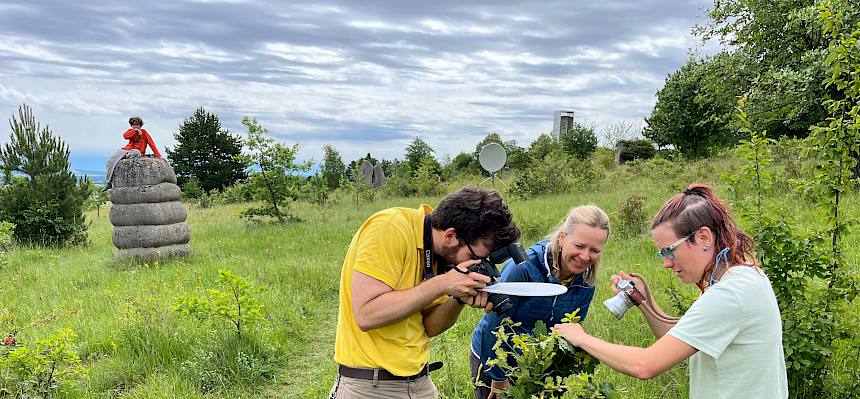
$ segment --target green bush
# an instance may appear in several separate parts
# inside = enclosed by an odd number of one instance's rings
[[[410,197],[417,195],[417,190],[413,183],[409,172],[402,168],[396,168],[391,175],[387,175],[385,181],[380,189],[382,196],[387,198]],[[373,188],[365,184],[364,186],[373,190]],[[355,194],[361,194],[357,190]],[[355,183],[359,185],[364,183]],[[360,187],[354,187],[358,190]]]
[[[213,199],[216,203],[225,204],[245,203],[253,200],[253,193],[250,187],[246,184],[242,182],[239,182],[227,187],[220,192],[213,194],[214,198]]]
[[[495,333],[497,340],[493,348],[497,358],[486,361],[488,367],[499,366],[515,383],[499,395],[505,399],[556,398],[618,398],[618,394],[610,384],[597,384],[593,382],[592,376],[599,361],[581,349],[573,346],[554,330],[550,330],[542,321],[538,321],[530,334],[517,334],[514,329],[519,323],[513,323],[509,318],[505,318]],[[577,310],[562,319],[563,323],[578,323],[580,318],[576,316]],[[509,363],[508,358],[515,360],[515,366]]]
[[[296,199],[319,205],[325,205],[328,203],[329,195],[329,189],[328,182],[324,176],[320,174],[316,174],[309,177],[303,182],[302,187],[299,191]]]
[[[619,141],[618,145],[622,146],[618,161],[622,164],[632,160],[640,159],[644,160],[653,158],[656,154],[656,150],[651,140],[642,139],[638,140],[625,140]]]
[[[532,164],[524,171],[517,174],[512,183],[510,189],[510,194],[515,197],[522,198],[526,198],[570,192],[572,187],[571,165],[567,158],[562,154],[555,152],[547,156],[543,162],[537,162]]]
[[[0,221],[0,256],[2,256],[2,251],[6,249],[11,245],[15,226],[14,224],[4,221]]]
[[[646,225],[647,217],[644,210],[646,198],[643,196],[635,195],[630,197],[620,205],[615,219],[613,224],[614,230],[621,238],[631,238],[643,234],[646,230]]]
[[[225,269],[218,269],[218,283],[222,289],[208,289],[205,296],[191,296],[180,299],[173,308],[180,313],[188,315],[193,315],[201,319],[222,319],[228,321],[233,328],[235,328],[237,337],[241,340],[243,329],[257,321],[265,319],[262,313],[263,305],[256,296],[267,288],[257,285],[248,279],[234,275],[232,271]]]
[[[200,182],[196,176],[189,176],[185,182],[182,186],[182,197],[185,199],[197,199],[201,197],[206,194],[205,190],[203,188],[200,184]]]
[[[66,328],[53,333],[48,338],[36,340],[33,344],[17,344],[10,352],[0,352],[0,397],[10,396],[16,398],[53,398],[62,393],[67,393],[76,388],[75,380],[86,371],[74,347],[75,334],[71,329]]]

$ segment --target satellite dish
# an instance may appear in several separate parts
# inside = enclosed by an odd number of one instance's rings
[[[487,171],[492,174],[502,169],[505,164],[507,155],[505,150],[499,143],[489,143],[482,148],[478,158],[480,165]]]

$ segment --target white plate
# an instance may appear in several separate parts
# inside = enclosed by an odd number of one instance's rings
[[[567,287],[558,284],[542,283],[516,282],[508,282],[495,284],[479,289],[479,290],[491,293],[496,293],[519,296],[553,296],[563,294],[567,292]]]

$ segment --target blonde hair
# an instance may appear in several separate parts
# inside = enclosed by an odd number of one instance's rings
[[[610,231],[610,223],[608,215],[600,208],[595,205],[583,205],[571,209],[562,223],[549,234],[545,238],[551,242],[550,246],[552,263],[557,270],[562,261],[561,256],[561,251],[562,245],[560,241],[560,236],[563,231],[567,235],[571,234],[576,225],[580,224],[584,224],[591,227],[607,231],[607,238]],[[589,286],[593,286],[595,282],[597,274],[599,260],[583,273],[586,282]]]

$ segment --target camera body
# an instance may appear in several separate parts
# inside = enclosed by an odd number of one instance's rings
[[[621,279],[616,283],[616,287],[619,291],[615,296],[604,301],[604,304],[610,311],[619,321],[630,308],[638,306],[644,301],[644,297],[642,295],[635,287],[635,283],[633,281]]]
[[[509,259],[513,259],[514,264],[519,264],[527,260],[526,252],[521,244],[516,241],[506,246],[493,251],[487,258],[481,260],[481,262],[470,267],[468,271],[479,273],[491,277],[491,281],[486,285],[491,285],[496,282],[496,278],[500,277],[500,273],[496,265],[505,262]],[[493,311],[501,315],[506,313],[511,310],[512,306],[509,296],[505,294],[493,293],[488,294],[488,301],[493,304]]]

